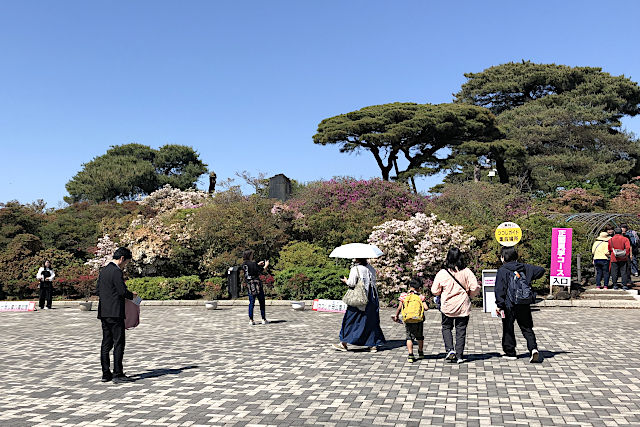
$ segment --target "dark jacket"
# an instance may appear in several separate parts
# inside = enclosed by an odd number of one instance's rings
[[[99,297],[98,312],[98,318],[125,318],[125,299],[133,299],[133,294],[127,288],[124,281],[122,270],[112,262],[101,269],[97,282],[97,293]]]
[[[515,271],[524,272],[529,284],[533,281],[541,278],[545,274],[545,269],[541,267],[522,263],[515,261],[503,264],[498,270],[496,278],[495,289],[496,306],[501,309],[510,308],[512,304],[507,297],[507,289],[511,276]]]

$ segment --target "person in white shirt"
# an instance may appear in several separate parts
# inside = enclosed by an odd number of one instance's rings
[[[35,278],[40,281],[39,304],[40,309],[51,309],[52,303],[52,284],[55,277],[55,273],[51,266],[51,262],[48,260],[46,260],[41,268],[40,267]]]

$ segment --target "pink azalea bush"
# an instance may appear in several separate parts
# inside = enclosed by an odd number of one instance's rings
[[[462,232],[464,227],[452,225],[442,220],[438,220],[437,215],[431,214],[418,213],[407,220],[391,220],[375,227],[367,240],[381,249],[385,255],[371,262],[378,274],[378,283],[382,296],[396,293],[406,290],[408,282],[414,277],[420,277],[424,280],[431,280],[442,264],[445,259],[448,249],[454,246],[458,247],[462,250],[468,250],[474,238]]]
[[[379,179],[361,180],[348,177],[344,178],[335,178],[328,181],[320,181],[312,183],[303,188],[292,202],[288,203],[295,205],[305,214],[316,212],[328,207],[341,210],[348,210],[366,207],[372,207],[381,213],[402,213],[408,216],[425,209],[429,198],[421,195],[414,194],[409,187],[401,183],[386,181]]]

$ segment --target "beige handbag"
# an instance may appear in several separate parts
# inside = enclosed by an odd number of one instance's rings
[[[342,300],[346,305],[355,307],[364,312],[368,301],[368,297],[367,293],[365,289],[364,282],[360,274],[358,267],[356,267],[357,275],[357,280],[356,284],[354,288],[347,291],[343,297]]]

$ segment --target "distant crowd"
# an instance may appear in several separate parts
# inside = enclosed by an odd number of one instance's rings
[[[628,290],[631,283],[631,275],[639,276],[637,257],[640,251],[640,240],[636,231],[630,229],[627,224],[621,224],[620,227],[609,226],[606,231],[601,232],[592,245],[593,263],[596,273],[596,286],[598,289],[607,288],[619,289],[618,283],[618,279],[621,278],[622,290]]]

